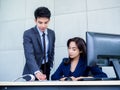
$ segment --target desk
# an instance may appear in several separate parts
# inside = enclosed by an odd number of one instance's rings
[[[0,90],[120,90],[120,80],[115,80],[113,81],[43,81],[27,82],[0,82]]]

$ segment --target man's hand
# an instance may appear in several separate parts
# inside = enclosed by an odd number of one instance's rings
[[[37,72],[35,75],[38,80],[46,80],[46,75],[40,72]]]

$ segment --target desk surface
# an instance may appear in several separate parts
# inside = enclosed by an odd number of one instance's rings
[[[98,86],[102,86],[100,85],[105,86],[110,86],[108,85],[113,86],[120,86],[120,80],[116,80],[112,81],[40,81],[26,82],[0,82],[0,86],[94,86],[92,85],[96,86],[94,85]]]

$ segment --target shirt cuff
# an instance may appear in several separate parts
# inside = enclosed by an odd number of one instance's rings
[[[33,73],[36,74],[41,71],[38,70]]]

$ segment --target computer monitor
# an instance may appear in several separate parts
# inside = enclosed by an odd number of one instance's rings
[[[120,69],[119,69],[120,67],[119,63],[120,55],[120,35],[114,34],[97,33],[95,32],[86,32],[86,36],[87,52],[87,64],[88,66],[92,66],[96,64],[101,65],[101,63],[104,64],[109,65],[112,61],[112,64],[114,67],[118,75],[119,73],[119,76],[118,76],[120,79]],[[102,63],[105,62],[106,62],[107,60],[107,63]],[[118,70],[116,70],[117,68]]]

